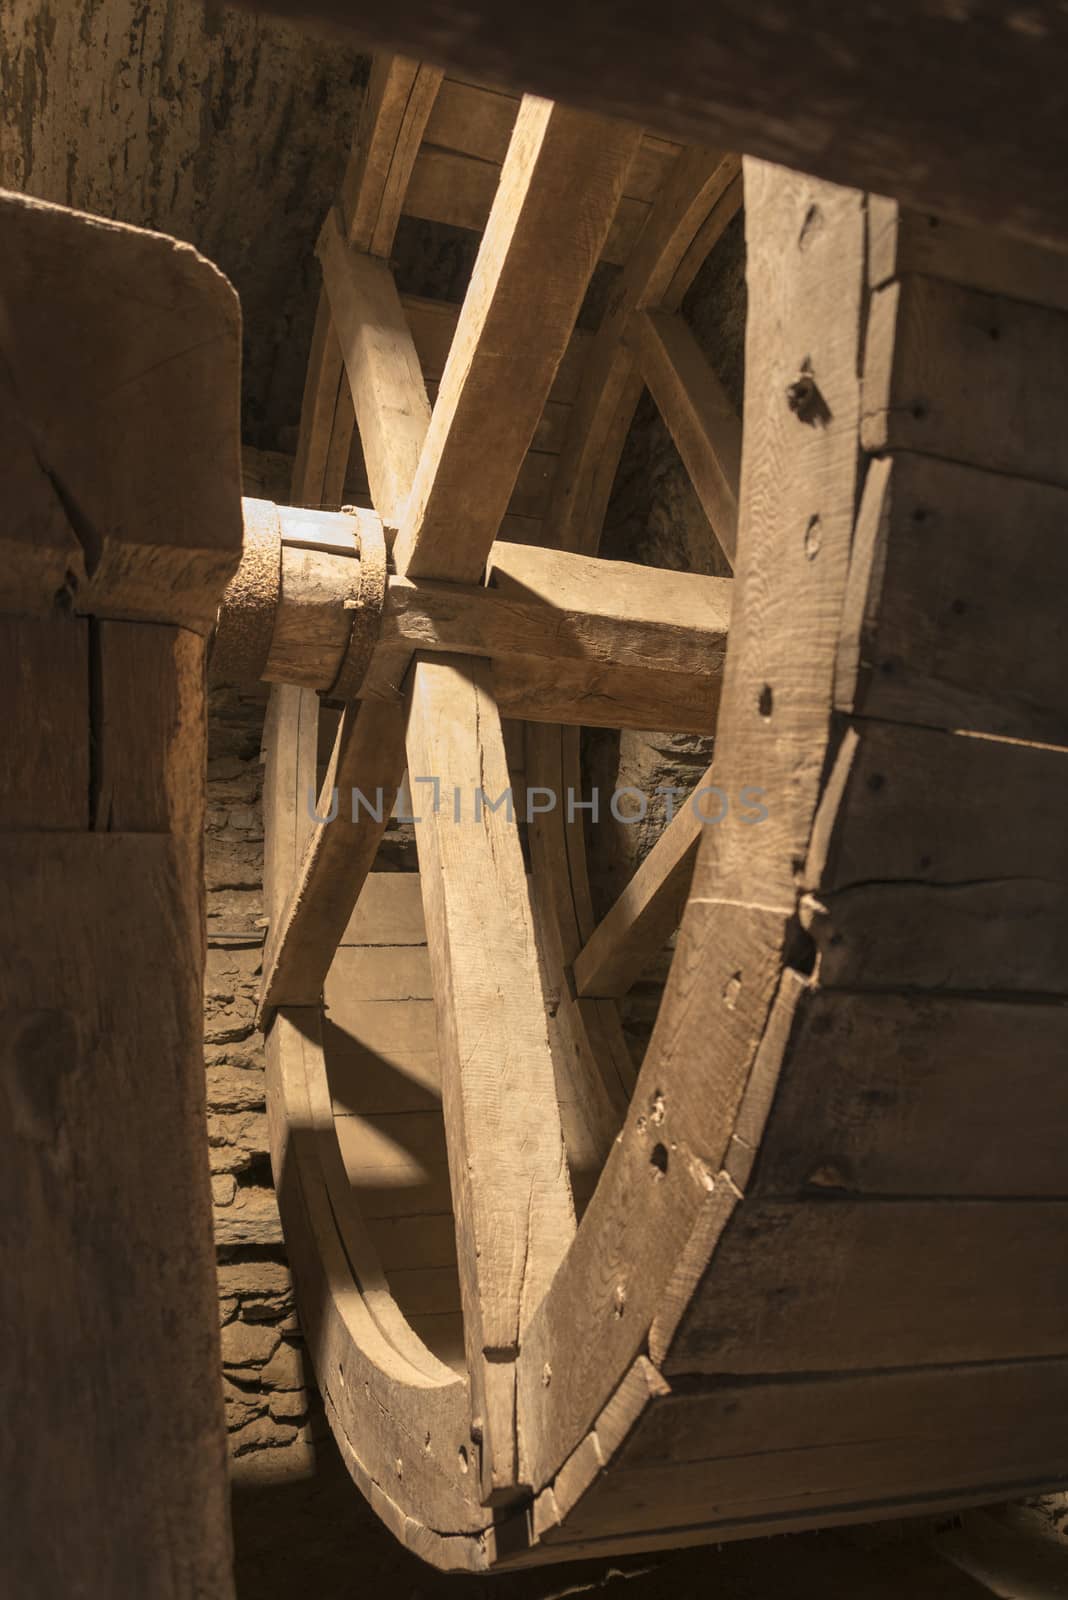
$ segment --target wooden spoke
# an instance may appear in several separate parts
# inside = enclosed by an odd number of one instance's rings
[[[670,431],[714,533],[733,568],[737,538],[737,504],[741,459],[741,423],[726,392],[681,316],[649,311],[635,314],[626,337],[637,359],[641,373]]]
[[[325,286],[344,363],[374,507],[385,523],[396,525],[405,507],[430,421],[430,410],[419,362],[390,267],[346,245],[340,213],[335,209],[328,215],[318,245]]]
[[[453,658],[416,661],[408,718],[407,748],[414,793],[427,786],[416,823],[425,918],[439,1019],[439,1048],[469,1368],[475,1412],[481,1418],[484,1495],[508,1494],[518,1483],[514,1426],[514,1366],[522,1333],[566,1251],[575,1227],[522,852],[514,821],[498,805],[510,782],[488,664]]]
[[[403,718],[398,707],[362,702],[344,711],[316,811],[319,818],[331,818],[319,825],[310,814],[314,785],[292,803],[298,807],[297,837],[306,839],[293,884],[272,923],[261,988],[261,1011],[265,1014],[278,1005],[306,1005],[318,1002],[330,962],[371,865],[391,812],[403,771]],[[307,720],[307,701],[302,697],[295,711]]]
[[[363,389],[356,359],[362,355],[362,335],[352,320],[353,301],[359,308],[361,291],[373,293],[368,312],[380,312],[386,300],[385,328],[398,329],[387,292],[366,275],[350,288],[347,269],[352,270],[348,251],[389,258],[409,177],[442,74],[428,65],[389,55],[376,57],[342,188],[339,216],[329,215],[325,232],[326,250],[335,269],[332,295],[324,285],[317,314],[303,398],[300,433],[291,492],[297,505],[335,506],[341,503],[355,419],[354,402]],[[331,328],[340,311],[347,312],[348,343],[343,350]],[[401,416],[419,417],[427,402],[416,395],[403,401]],[[365,408],[362,426],[373,433],[381,451],[381,421]],[[382,479],[391,513],[398,491],[393,476],[383,468]],[[368,381],[374,385],[384,377],[377,362]],[[374,347],[381,354],[381,339]]]
[[[570,337],[586,288],[604,244],[639,137],[638,131],[528,97],[520,109],[470,287],[460,317],[395,556],[398,570],[409,575],[471,581],[480,577]]]
[[[442,72],[426,63],[399,56],[376,55],[342,188],[341,203],[346,239],[358,250],[386,260],[390,254],[415,160],[443,78]]]
[[[622,448],[643,383],[623,338],[635,312],[649,306],[675,310],[709,250],[735,214],[741,201],[737,157],[696,149],[685,152],[671,172],[624,272],[612,309],[602,323],[584,370],[582,384],[557,472],[548,520],[554,544],[591,553],[596,551]]]
[[[661,950],[678,925],[688,897],[702,826],[697,805],[690,799],[678,811],[574,960],[574,977],[577,994],[586,997],[619,997],[624,995]],[[710,769],[701,784],[713,777]]]

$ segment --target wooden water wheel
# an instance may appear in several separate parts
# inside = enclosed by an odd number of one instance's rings
[[[223,615],[218,648],[276,682],[267,735],[268,938],[263,991],[274,1168],[303,1325],[332,1428],[355,1481],[399,1538],[436,1565],[478,1570],[943,1508],[1055,1483],[1068,1473],[1063,1115],[1068,1108],[1064,623],[1068,291],[1055,259],[757,162],[744,169],[749,296],[744,434],[678,307],[743,196],[739,161],[536,100],[517,100],[396,58],[378,61],[343,192],[319,242],[324,278],[293,497],[301,506],[339,507],[355,420],[372,508],[311,513],[249,505],[246,564]],[[711,784],[729,811],[715,827],[685,803],[610,912],[594,921],[577,794],[582,725],[716,732]],[[623,442],[643,385],[653,393],[735,576],[720,580],[601,561],[595,551]],[[463,307],[401,299],[388,263],[401,213],[483,233]],[[621,1033],[617,1001],[682,919],[652,1042],[635,1080]],[[376,853],[407,767],[420,871],[376,870]],[[609,283],[597,328],[576,325],[595,271]],[[534,808],[493,806],[509,788]]]

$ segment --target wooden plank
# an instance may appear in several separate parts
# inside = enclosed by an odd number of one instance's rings
[[[341,202],[345,237],[357,250],[388,259],[416,156],[443,77],[439,69],[421,61],[381,52],[373,57],[371,73],[342,187]]]
[[[877,290],[893,278],[917,273],[966,287],[1068,312],[1068,255],[994,229],[971,227],[944,216],[907,210],[885,196],[871,195],[868,204],[869,282]]]
[[[5,685],[6,719],[10,751],[0,770],[0,828],[5,831],[76,830],[90,826],[90,669],[88,620],[68,617],[33,618],[0,615],[0,680]]]
[[[476,159],[424,144],[415,162],[403,207],[406,214],[428,221],[480,233],[486,229],[504,168],[495,162]],[[648,216],[650,202],[630,197],[622,191],[598,254],[606,262],[618,266],[627,260]]]
[[[9,1594],[118,1594],[150,1591],[171,1600],[197,1593],[221,1600],[233,1594],[209,1191],[205,1151],[199,898],[178,842],[160,833],[0,833],[0,879],[6,937],[0,950],[4,1110],[0,1140],[4,1270],[0,1304],[5,1330],[3,1373],[12,1435],[37,1441],[5,1470],[5,1498],[11,1519],[0,1552],[0,1584]],[[131,1262],[152,1262],[131,1294]]]
[[[732,566],[735,559],[737,540],[737,501],[741,462],[741,423],[725,390],[681,315],[639,311],[628,325],[627,341],[635,355],[644,380],[669,429],[716,538]]]
[[[624,996],[677,928],[686,903],[703,826],[691,804],[686,803],[676,813],[585,944],[574,962],[574,979],[579,996]]]
[[[724,1373],[819,1372],[1053,1357],[1064,1354],[1064,1297],[1068,1290],[1068,1204],[1060,1200],[819,1200],[745,1202],[736,1209],[713,1256],[711,1270],[664,1350],[664,1373]]]
[[[6,192],[0,198],[0,226],[6,242],[0,265],[0,314],[5,385],[26,430],[20,450],[30,438],[82,553],[49,592],[65,591],[77,611],[179,624],[206,634],[212,629],[224,586],[237,566],[241,549],[239,408],[240,320],[236,294],[217,269],[188,246],[165,236],[94,218]],[[15,542],[21,552],[27,531],[45,536],[54,552],[38,575],[51,583],[60,551],[74,552],[23,453],[23,466],[5,467],[5,489],[34,495],[29,507],[14,500],[8,513],[14,521],[30,512],[32,521]]]
[[[326,288],[347,372],[374,508],[384,521],[394,525],[402,514],[429,425],[430,410],[416,352],[389,266],[347,246],[339,213],[335,208],[327,219],[318,244]]]
[[[425,0],[398,15],[394,6],[375,0],[355,18],[344,0],[274,0],[276,8],[301,19],[316,16],[347,26],[362,48],[400,44],[414,56],[429,55],[462,77],[498,81],[512,69],[533,91],[650,126],[682,141],[724,145],[768,160],[812,168],[820,178],[898,197],[907,204],[1030,235],[1068,242],[1068,217],[1061,181],[1068,150],[1059,99],[1068,53],[1064,35],[1044,13],[1027,17],[1000,7],[975,30],[973,14],[909,1],[889,12],[872,0],[836,15],[829,32],[823,10],[811,5],[786,29],[777,13],[755,18],[742,30],[733,30],[729,8],[691,3],[673,12],[669,28],[655,12],[622,19],[616,5],[604,3],[546,21],[491,0],[447,21]]]
[[[309,1004],[317,1002],[328,970],[385,830],[404,768],[402,715],[397,707],[369,701],[345,708],[330,763],[317,809],[319,817],[329,817],[336,788],[338,803],[334,819],[317,826],[309,820],[311,835],[283,908],[272,920],[264,961],[260,1006],[264,1013],[279,1005],[299,1002]]]
[[[896,1501],[920,1511],[925,1495],[950,1500],[952,1495],[1012,1493],[1020,1485],[1057,1481],[1067,1468],[1063,1432],[1068,1401],[1068,1363],[1043,1361],[857,1376],[833,1376],[718,1384],[658,1399],[648,1406],[604,1475],[564,1521],[556,1541],[706,1523],[713,1538],[716,1529],[758,1532],[761,1524],[801,1511],[830,1521],[845,1509],[875,1508]],[[886,1595],[941,1592],[897,1588],[901,1575],[888,1571]],[[812,1571],[826,1579],[836,1567],[815,1557]]]
[[[869,452],[905,449],[1063,486],[1068,485],[1068,454],[1057,422],[1068,402],[1068,314],[922,277],[911,276],[876,291],[872,298],[865,362],[862,443]]]
[[[1068,519],[1068,497],[1063,490],[903,452],[870,465],[852,554],[836,685],[837,708],[874,717],[1068,744],[1068,638],[1062,627],[1060,597],[1068,584],[1068,550],[1062,533]]]
[[[1068,1195],[1068,1169],[1061,1132],[1068,1107],[1068,1085],[1060,1065],[1068,1058],[1068,1006],[976,998],[831,992],[807,989],[802,993],[766,1130],[758,1130],[752,1175],[739,1171],[736,1178],[749,1195],[793,1197],[808,1194],[888,1196],[1061,1197]]]
[[[425,812],[416,827],[428,940],[439,1012],[439,1048],[465,1318],[465,1339],[476,1414],[483,1419],[483,1492],[504,1494],[516,1486],[513,1369],[520,1336],[569,1245],[574,1222],[519,835],[502,812],[484,810],[480,824],[454,823],[445,807]],[[509,783],[503,741],[486,665],[447,658],[416,663],[408,722],[408,760],[412,774],[438,775],[464,788],[496,794]]]
[[[817,815],[803,881],[815,896],[813,930],[821,955],[821,980],[832,985],[974,989],[1061,993],[1065,974],[1056,965],[1068,942],[1068,843],[1063,825],[1063,795],[1068,751],[876,722],[855,725],[846,732]],[[853,892],[872,915],[868,940],[857,945],[858,925],[847,904]],[[912,942],[907,942],[904,918],[912,917]],[[900,942],[906,965],[888,947]]]
[[[614,212],[638,132],[528,98],[521,109],[448,360],[409,505],[394,551],[398,571],[409,575],[477,581],[510,498],[523,459],[541,415]]]

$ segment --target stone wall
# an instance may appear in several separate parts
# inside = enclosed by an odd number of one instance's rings
[[[211,692],[206,850],[208,952],[205,988],[205,1048],[209,1142],[218,1269],[224,1395],[234,1480],[251,1476],[298,1474],[312,1465],[317,1424],[312,1420],[314,1391],[305,1364],[271,1175],[265,1106],[263,1043],[254,1023],[264,932],[261,732],[267,692],[246,696],[225,688]]]

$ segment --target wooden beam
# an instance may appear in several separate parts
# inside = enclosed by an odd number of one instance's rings
[[[703,825],[694,804],[688,799],[668,824],[577,956],[573,967],[576,992],[583,997],[622,997],[662,950],[680,922],[687,899]],[[713,781],[710,768],[701,783]]]
[[[681,732],[709,732],[714,726],[730,616],[732,581],[498,542],[492,547],[490,588],[390,577],[371,662],[358,692],[361,700],[400,702],[413,655],[419,650],[490,657],[502,713],[511,718],[610,727],[663,728]],[[245,564],[227,595],[220,618],[220,646],[229,676],[242,682],[242,662],[247,659],[247,677],[326,691],[333,684],[348,641],[361,586],[353,533],[369,512],[341,515],[274,508],[281,548],[278,592],[259,594],[253,581],[258,548],[250,539]],[[249,524],[273,510],[263,501],[248,504]]]
[[[348,380],[374,508],[383,521],[395,526],[404,512],[430,421],[430,408],[417,355],[389,264],[368,257],[346,243],[340,212],[335,208],[327,217],[318,245],[326,290]]]
[[[526,98],[521,106],[470,286],[459,320],[406,515],[394,550],[398,570],[407,575],[477,581],[504,516],[621,195],[623,182],[641,136],[639,130]]]
[[[565,1254],[575,1226],[524,864],[516,825],[504,811],[483,807],[476,821],[472,810],[478,791],[495,801],[510,781],[488,663],[463,659],[417,660],[408,717],[407,747],[410,774],[441,781],[442,804],[422,803],[416,829],[427,936],[438,1012],[439,1054],[458,1247],[468,1367],[482,1440],[484,1494],[490,1499],[508,1495],[519,1482],[516,1457],[514,1370],[521,1334]],[[461,793],[461,821],[454,821],[453,787]]]
[[[637,8],[623,15],[612,0],[599,0],[579,11],[560,0],[526,10],[500,0],[480,0],[447,18],[431,0],[416,0],[400,12],[391,0],[244,0],[245,4],[348,28],[367,47],[403,48],[443,63],[464,78],[509,83],[608,115],[623,116],[684,141],[734,149],[930,210],[1068,244],[1068,202],[1060,176],[1068,165],[1068,132],[1062,112],[1062,89],[1068,75],[1068,28],[1048,7],[1024,12],[1011,0],[998,0],[984,10],[906,0],[891,10],[874,0],[828,10],[821,0],[801,0],[786,15],[744,12],[724,1],[676,0],[668,24],[656,9]]]
[[[634,314],[624,338],[635,354],[643,378],[673,438],[715,536],[733,569],[736,554],[738,502],[742,444],[741,423],[730,399],[681,314],[647,311]]]
[[[404,767],[403,716],[399,707],[366,702],[348,706],[342,715],[327,773],[316,806],[318,822],[309,814],[312,794],[295,795],[297,839],[303,831],[307,837],[296,876],[280,910],[273,919],[263,965],[260,1006],[262,1016],[282,1005],[306,1005],[318,1002],[329,966],[372,863],[392,809]]]

